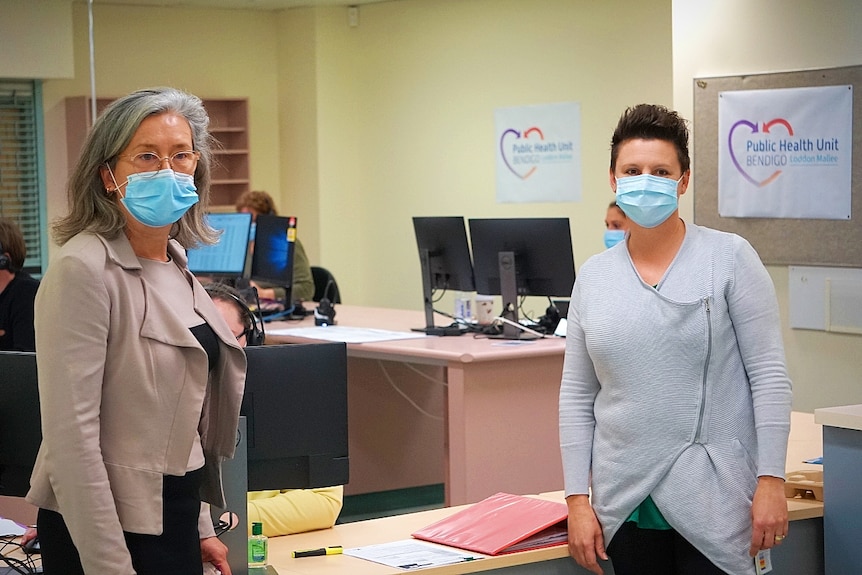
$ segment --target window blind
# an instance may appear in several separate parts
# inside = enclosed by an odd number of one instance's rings
[[[0,80],[0,216],[14,220],[21,229],[27,246],[27,256],[24,269],[33,275],[40,276],[47,261],[47,235],[44,174],[41,82],[37,80]]]

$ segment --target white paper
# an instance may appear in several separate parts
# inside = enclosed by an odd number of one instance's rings
[[[295,328],[271,329],[266,330],[267,335],[274,335],[289,336],[336,342],[351,343],[366,343],[397,340],[421,338],[427,337],[423,332],[405,332],[334,325],[334,326],[303,327]]]
[[[26,528],[13,521],[4,518],[0,518],[0,536],[20,536],[24,534],[26,530]]]
[[[486,555],[462,551],[452,548],[432,544],[427,542],[409,539],[374,545],[345,549],[343,554],[406,570],[412,570],[484,559]]]

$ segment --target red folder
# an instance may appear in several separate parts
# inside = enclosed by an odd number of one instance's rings
[[[415,538],[489,555],[497,555],[564,544],[567,542],[567,506],[563,503],[503,493],[498,493],[411,534]]]

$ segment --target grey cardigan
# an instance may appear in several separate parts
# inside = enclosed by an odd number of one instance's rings
[[[758,475],[784,476],[791,403],[791,384],[786,371],[777,304],[771,279],[749,242],[736,235],[687,224],[683,245],[656,288],[644,283],[636,272],[624,242],[589,259],[582,266],[573,290],[567,325],[567,342],[560,398],[560,431],[566,495],[592,493],[592,504],[602,526],[606,545],[631,512],[650,494],[669,524],[719,567],[732,574],[753,574],[754,564],[748,553],[751,537],[751,506]]]

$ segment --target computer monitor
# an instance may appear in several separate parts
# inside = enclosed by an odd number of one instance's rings
[[[434,326],[433,293],[438,290],[474,291],[473,267],[463,217],[456,217],[413,217],[413,224],[419,253],[422,276],[423,295],[426,326],[419,330],[431,335],[461,334],[461,330]]]
[[[349,479],[347,411],[347,367],[346,344],[341,343],[268,345],[246,348],[248,362],[246,383],[241,412],[247,419],[248,467],[248,490],[264,490],[322,487],[345,484]]]
[[[41,427],[37,377],[36,354],[32,352],[5,352],[0,352],[0,371],[3,375],[0,385],[0,495],[22,497],[26,495],[30,485],[30,478],[41,441]]]
[[[503,317],[514,323],[504,323],[502,337],[509,339],[523,339],[528,337],[516,326],[518,321],[518,296],[570,296],[575,278],[575,269],[569,220],[565,218],[513,218],[509,219],[470,219],[469,223],[476,289],[479,294],[501,295],[503,302]]]
[[[224,277],[241,277],[244,272],[246,263],[252,218],[251,214],[245,213],[209,213],[206,217],[209,225],[213,228],[222,231],[217,244],[192,248],[187,251],[189,270],[196,275]]]
[[[287,304],[291,301],[290,295],[293,278],[294,254],[295,248],[297,219],[293,217],[287,217],[261,214],[257,216],[256,221],[251,271],[251,279],[273,283],[286,289],[288,293]]]

